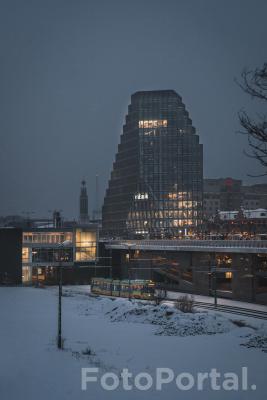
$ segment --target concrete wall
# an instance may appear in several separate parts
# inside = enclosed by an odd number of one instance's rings
[[[0,228],[0,252],[1,256],[0,263],[0,284],[21,284],[22,280],[22,230],[17,228]]]
[[[123,279],[129,279],[129,268],[131,269],[130,274],[130,279],[152,279],[163,284],[168,284],[168,287],[178,291],[205,295],[213,295],[213,283],[211,273],[211,269],[216,266],[217,262],[216,258],[219,254],[207,252],[173,251],[141,251],[138,253],[131,251],[130,258],[130,262],[127,258],[128,251],[124,250],[115,250],[113,258],[113,265],[116,278]],[[232,278],[227,283],[227,290],[220,289],[220,275],[223,280],[226,268],[222,267],[222,272],[217,275],[217,281],[218,297],[222,297],[251,302],[255,301],[267,304],[267,283],[266,286],[266,294],[262,293],[257,296],[257,254],[233,253],[224,254],[232,257],[232,264],[227,267],[232,273]],[[158,264],[159,257],[165,260],[162,265]],[[218,266],[216,270],[221,270]],[[190,282],[190,273],[192,277]]]

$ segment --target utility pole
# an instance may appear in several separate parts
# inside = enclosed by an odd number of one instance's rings
[[[127,256],[128,264],[128,287],[129,285],[128,292],[128,300],[131,301],[131,268],[130,264],[131,260],[131,245],[128,245],[128,252]]]
[[[217,276],[215,272],[215,283],[214,298],[214,302],[216,308],[217,306]]]
[[[60,262],[58,274],[59,279],[58,280],[58,334],[57,345],[58,349],[62,349],[62,269],[61,260],[60,261]],[[61,258],[61,254],[60,253],[60,258]]]
[[[68,246],[72,245],[72,242],[68,240],[65,241],[59,244],[59,256],[58,277],[58,328],[57,341],[57,345],[58,349],[62,349],[63,348],[62,337],[62,270],[63,266],[62,265],[63,251],[64,247],[68,247]]]
[[[128,267],[128,287],[129,285],[128,292],[128,300],[131,301],[131,286],[130,271],[130,264]]]
[[[213,272],[213,284],[214,300],[214,306],[217,307],[217,277],[216,268]]]

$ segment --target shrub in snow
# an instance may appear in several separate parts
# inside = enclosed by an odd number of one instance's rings
[[[184,313],[193,313],[194,311],[194,301],[193,296],[185,295],[183,296],[178,297],[175,303],[175,306],[178,310],[183,312]]]
[[[82,354],[85,355],[91,356],[95,356],[95,352],[89,347],[86,348],[86,349],[82,351]]]
[[[248,340],[244,343],[241,344],[241,346],[244,346],[248,348],[256,348],[260,349],[264,352],[267,353],[267,331],[263,328],[261,329],[259,329],[257,333],[249,335],[248,338]]]
[[[162,302],[161,301],[165,300],[167,295],[166,290],[161,288],[158,288],[155,293],[155,304],[158,305]]]

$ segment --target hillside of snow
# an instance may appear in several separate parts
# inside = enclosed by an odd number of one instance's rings
[[[257,399],[261,400],[266,397],[266,369],[267,365],[266,342],[266,325],[257,321],[253,324],[240,321],[241,317],[226,316],[213,312],[196,312],[192,314],[184,314],[168,304],[157,306],[147,302],[133,301],[90,296],[87,288],[64,288],[62,307],[64,350],[60,351],[56,346],[57,320],[57,288],[15,288],[0,288],[0,355],[0,399],[9,400],[41,400],[128,399],[187,399],[193,400],[222,399]],[[115,391],[106,391],[94,382],[89,384],[86,391],[81,391],[81,368],[90,367],[98,368],[102,374],[106,372],[113,372],[119,375],[123,368],[127,368],[134,374],[144,371],[154,376],[156,368],[163,367],[173,369],[176,374],[188,372],[194,375],[216,368],[223,373],[232,371],[238,374],[245,365],[248,369],[249,384],[255,384],[257,389],[253,391],[212,391],[208,384],[203,391],[192,390],[179,392],[174,383],[164,386],[163,391],[157,391],[154,386],[150,390],[142,391],[135,389],[126,392],[119,386]]]

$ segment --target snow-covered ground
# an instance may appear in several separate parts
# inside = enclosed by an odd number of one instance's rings
[[[246,323],[246,318],[229,316],[213,312],[200,312],[193,314],[183,314],[167,303],[157,307],[149,303],[89,296],[89,287],[64,287],[63,308],[63,323],[64,351],[57,350],[56,345],[57,317],[57,288],[40,289],[19,287],[17,288],[0,288],[0,400],[37,400],[130,399],[188,399],[192,400],[223,399],[265,399],[267,394],[266,378],[267,362],[266,343],[266,325],[259,321],[249,321],[247,326],[240,322],[241,318]],[[81,390],[81,368],[99,368],[100,374],[112,372],[119,376],[123,368],[127,368],[134,376],[141,372],[150,373],[154,379],[156,369],[161,367],[172,369],[176,375],[186,372],[196,376],[198,372],[209,372],[215,367],[220,373],[233,372],[240,376],[242,367],[248,367],[249,391],[240,391],[211,390],[210,384],[204,385],[204,390],[198,391],[194,388],[187,391],[178,390],[174,382],[164,386],[162,391],[157,391],[154,386],[146,391],[137,390],[123,391],[121,383],[115,391],[105,391],[97,382],[88,383],[86,392]],[[256,384],[256,390],[249,389],[252,384]]]

